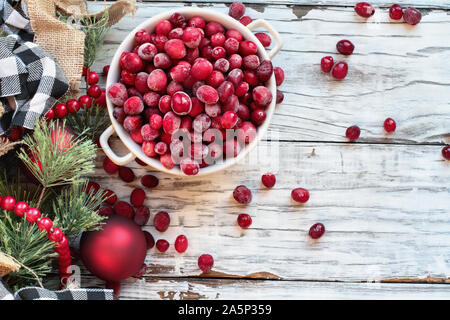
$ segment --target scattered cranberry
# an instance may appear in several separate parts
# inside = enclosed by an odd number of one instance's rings
[[[259,33],[255,33],[256,38],[260,41],[264,48],[265,47],[269,47],[271,43],[271,40],[270,36],[265,33],[261,32],[257,32]]]
[[[344,55],[350,55],[352,54],[354,50],[354,46],[353,43],[348,40],[339,40],[341,41],[337,42],[336,47],[339,53],[343,54]]]
[[[130,202],[133,206],[138,207],[142,206],[145,200],[146,196],[145,192],[143,189],[139,188],[135,188],[131,193],[130,198]]]
[[[99,191],[100,187],[101,186],[97,183],[92,181],[89,181],[86,187],[86,192],[87,194],[91,193],[95,194]]]
[[[159,179],[153,175],[147,174],[142,177],[141,180],[142,185],[148,188],[155,188],[159,183]]]
[[[354,141],[359,138],[360,134],[360,129],[358,126],[354,125],[349,127],[348,127],[346,131],[346,136],[350,141]]]
[[[183,253],[187,250],[188,246],[188,240],[186,236],[184,235],[179,235],[176,239],[174,244],[175,248],[178,253]]]
[[[103,194],[104,194],[105,201],[107,204],[114,205],[117,200],[117,196],[112,190],[106,189]]]
[[[114,206],[113,208],[114,208],[115,213],[126,217],[132,219],[134,216],[135,212],[132,206],[128,203],[124,201],[117,201]]]
[[[251,215],[245,214],[239,214],[238,218],[237,219],[238,225],[242,228],[247,229],[252,224],[252,220],[250,216]]]
[[[281,85],[284,81],[285,76],[284,73],[283,69],[280,67],[275,67],[273,70],[275,77],[277,86],[281,86]]]
[[[421,18],[422,16],[420,11],[413,7],[409,7],[404,11],[403,16],[403,18],[406,23],[410,25],[414,25],[418,24],[421,20]]]
[[[450,160],[450,146],[446,146],[444,147],[443,147],[442,151],[442,155],[446,160]]]
[[[105,65],[103,68],[103,74],[104,76],[108,76],[109,71],[110,67],[110,65]]]
[[[214,264],[214,260],[212,256],[208,254],[202,254],[198,259],[198,265],[200,269],[201,269],[203,273],[207,273],[210,272]]]
[[[160,239],[156,241],[156,248],[162,253],[166,252],[168,249],[170,245],[168,241],[164,239]]]
[[[244,25],[245,26],[246,26],[252,22],[253,20],[248,16],[244,16],[239,20],[240,22],[240,23]]]
[[[159,232],[163,232],[167,230],[170,224],[170,217],[168,213],[164,211],[159,211],[154,217],[154,223],[155,229],[159,231]]]
[[[391,6],[389,10],[389,15],[391,19],[395,20],[399,20],[402,18],[403,14],[403,9],[399,4],[395,4]]]
[[[387,118],[384,122],[384,128],[386,131],[387,132],[394,132],[396,128],[396,122],[391,118]]]
[[[119,177],[125,182],[132,182],[135,178],[134,172],[129,168],[128,167],[120,166],[119,169]]]
[[[276,178],[274,174],[269,172],[270,173],[267,173],[263,174],[261,180],[264,186],[268,187],[266,188],[271,188],[275,185],[276,181]]]
[[[366,2],[360,2],[355,5],[355,12],[360,16],[366,18],[368,18],[373,15],[375,11],[374,7],[370,4]]]
[[[154,237],[147,231],[143,231],[144,235],[146,239],[147,245],[147,250],[149,250],[154,247],[155,243]]]
[[[113,208],[105,206],[99,209],[98,214],[101,216],[106,216],[113,215],[115,213]]]
[[[331,70],[331,73],[333,77],[340,80],[345,78],[348,72],[348,66],[346,62],[344,61],[340,61],[335,64],[334,65]]]
[[[321,223],[317,223],[312,226],[311,227],[309,231],[309,236],[313,239],[317,239],[321,237],[324,233],[325,232],[325,228],[323,224]]]
[[[141,207],[137,208],[134,218],[135,223],[141,226],[145,225],[148,221],[150,216],[150,210],[145,206],[139,206]]]
[[[246,9],[244,4],[240,2],[233,2],[230,6],[229,11],[229,15],[235,19],[238,20],[245,14],[245,11]]]
[[[297,202],[302,203],[306,203],[309,199],[310,195],[308,190],[303,188],[296,188],[292,190],[291,195],[292,199]]]
[[[236,201],[242,204],[248,204],[251,202],[252,198],[252,194],[250,189],[243,185],[240,185],[236,187],[233,192],[233,196]]]

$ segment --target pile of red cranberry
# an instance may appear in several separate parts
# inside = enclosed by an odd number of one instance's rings
[[[115,106],[113,114],[136,143],[141,144],[142,150],[148,157],[158,158],[166,169],[173,169],[178,163],[183,173],[194,176],[201,168],[215,163],[223,158],[236,157],[244,146],[255,138],[257,129],[266,119],[266,109],[275,98],[280,103],[284,97],[280,91],[274,98],[265,84],[275,72],[277,86],[281,85],[284,79],[284,74],[281,68],[273,68],[271,60],[261,60],[257,53],[257,46],[253,41],[245,40],[239,31],[232,29],[226,30],[220,23],[213,21],[206,22],[202,17],[196,16],[186,20],[184,16],[176,12],[167,20],[160,20],[152,34],[142,29],[135,34],[135,45],[131,52],[123,52],[120,58],[121,80],[107,88],[107,96]],[[270,36],[258,36],[265,45],[270,45]],[[231,10],[237,19],[240,15]]]

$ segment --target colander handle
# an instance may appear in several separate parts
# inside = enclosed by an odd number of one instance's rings
[[[275,44],[274,48],[272,48],[268,54],[269,58],[271,59],[278,53],[282,46],[282,41],[279,34],[273,27],[270,23],[265,20],[261,19],[258,19],[246,26],[251,30],[257,27],[264,27],[270,34],[274,40]]]
[[[123,156],[119,156],[115,154],[109,145],[108,140],[109,139],[111,135],[115,133],[113,126],[111,125],[101,134],[100,139],[100,144],[107,157],[111,159],[115,164],[120,165],[125,165],[134,160],[135,159],[135,155],[131,153],[131,152]]]

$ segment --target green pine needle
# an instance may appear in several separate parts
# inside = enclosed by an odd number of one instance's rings
[[[18,156],[19,158],[36,178],[44,188],[72,184],[78,181],[80,177],[93,172],[94,166],[94,160],[96,156],[96,146],[90,141],[84,137],[73,138],[64,131],[65,122],[53,121],[49,125],[43,120],[41,124],[37,123],[32,135],[26,135],[23,139],[23,144],[27,147],[19,149]]]
[[[78,135],[84,134],[89,139],[94,142],[98,140],[100,136],[108,127],[111,123],[108,113],[106,108],[98,105],[94,105],[87,110],[83,110],[73,114],[69,114],[66,118],[69,125]]]

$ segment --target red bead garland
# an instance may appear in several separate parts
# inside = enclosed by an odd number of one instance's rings
[[[41,212],[37,208],[31,207],[24,201],[16,202],[15,198],[11,196],[0,197],[0,204],[2,209],[6,211],[13,211],[18,217],[24,217],[30,223],[37,223],[38,230],[47,232],[49,239],[55,243],[55,250],[58,254],[58,260],[57,258],[59,269],[62,287],[72,275],[71,266],[72,260],[69,248],[69,243],[67,238],[59,228],[53,227],[53,223],[50,218],[41,216]]]

